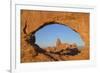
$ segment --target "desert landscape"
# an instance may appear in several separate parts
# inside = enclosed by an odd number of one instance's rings
[[[90,43],[89,36],[89,13],[75,12],[69,12],[53,11],[48,11],[32,10],[21,10],[21,24],[20,22],[21,30],[21,45],[20,51],[21,59],[21,63],[39,62],[47,62],[58,61],[62,61],[79,60],[89,60],[90,56],[89,54],[90,46],[89,48]],[[84,44],[85,45],[80,48],[77,43],[78,42],[74,43],[76,42],[68,43],[70,42],[64,42],[62,39],[62,37],[60,38],[56,36],[57,37],[53,43],[54,44],[56,45],[51,46],[41,47],[42,42],[41,41],[40,46],[37,42],[37,40],[41,37],[46,38],[41,40],[45,40],[48,36],[48,35],[43,36],[43,33],[41,33],[42,35],[37,38],[36,34],[45,27],[51,25],[52,23],[52,25],[56,24],[59,25],[64,25],[64,27],[67,27],[71,29],[74,33],[79,34],[80,38],[83,40]],[[62,32],[59,34],[63,33],[67,35],[69,35],[72,33],[68,33]],[[50,35],[51,38],[54,35]],[[67,36],[63,36],[66,37],[65,40],[67,39]],[[46,44],[50,41],[48,41],[44,43],[46,43]],[[72,41],[75,39],[71,39]],[[58,33],[61,31],[56,32]],[[54,28],[56,29],[55,26]],[[54,31],[53,32],[55,35]],[[58,26],[60,27],[62,26]],[[47,33],[49,33],[48,31]]]

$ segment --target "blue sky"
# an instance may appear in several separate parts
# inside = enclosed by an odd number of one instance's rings
[[[36,45],[37,43],[40,47],[44,48],[45,47],[49,47],[47,46],[51,47],[55,46],[56,42],[56,41],[58,38],[64,43],[70,43],[68,44],[73,43],[75,43],[79,46],[83,46],[84,44],[83,40],[81,39],[80,35],[67,26],[56,24],[52,24],[54,25],[48,25],[42,28],[38,31],[37,31],[35,35],[36,37]]]

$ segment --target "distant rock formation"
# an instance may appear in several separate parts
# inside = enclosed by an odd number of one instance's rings
[[[56,46],[59,46],[61,43],[61,41],[58,37],[56,44]]]
[[[62,43],[60,39],[58,37],[56,44],[56,46],[55,47],[51,47],[45,48],[46,51],[54,54],[64,55],[68,55],[73,56],[78,54],[79,53],[81,52],[78,50],[77,44],[73,43],[74,44]]]
[[[68,48],[69,46],[69,44],[67,43],[62,43],[60,39],[58,38],[56,42],[56,51],[61,51],[63,48],[63,50]]]

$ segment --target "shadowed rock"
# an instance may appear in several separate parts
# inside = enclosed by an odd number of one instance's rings
[[[64,53],[65,55],[69,55],[74,56],[78,54],[79,53],[81,52],[76,48],[72,48],[74,49],[69,49],[69,52],[68,53]]]
[[[80,53],[80,52],[77,48],[69,49],[71,48],[64,50],[62,50],[57,52],[53,51],[55,52],[51,51],[50,52],[50,53],[55,54],[61,55],[65,55],[74,56]]]

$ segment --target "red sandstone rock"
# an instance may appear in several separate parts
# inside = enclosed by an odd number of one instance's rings
[[[47,56],[42,53],[40,53],[36,56],[32,57],[38,52],[34,50],[37,49],[33,47],[26,41],[27,35],[31,35],[29,34],[34,31],[35,32],[40,29],[41,25],[42,26],[48,25],[44,23],[49,23],[51,22],[56,23],[60,23],[70,27],[72,29],[76,32],[80,34],[81,38],[83,39],[85,43],[85,47],[80,51],[83,51],[79,54],[75,56],[69,56],[50,54],[52,56],[56,59],[59,60],[78,60],[89,59],[89,42],[90,44],[89,35],[89,13],[85,13],[73,12],[57,12],[43,11],[21,10],[21,62],[31,62],[46,61],[53,61],[53,59],[51,59],[51,58]],[[62,50],[62,47],[65,50],[65,49],[70,46],[69,45],[65,43],[61,43],[59,40],[57,44],[57,48],[52,48],[52,49],[50,48],[46,49],[47,52],[54,51],[56,52]],[[75,44],[70,47],[74,48],[77,47]],[[65,52],[67,51],[65,51],[63,51]],[[29,36],[28,37],[29,39]]]

